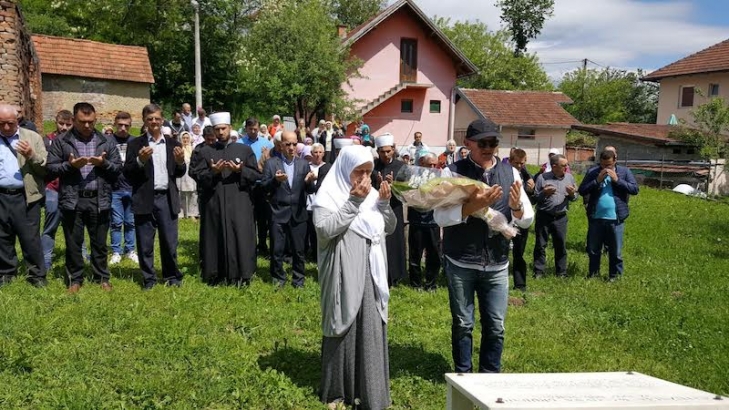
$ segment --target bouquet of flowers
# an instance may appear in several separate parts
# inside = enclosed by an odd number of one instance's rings
[[[490,189],[488,185],[480,181],[462,177],[456,174],[445,176],[442,170],[415,166],[404,165],[395,177],[392,186],[392,192],[398,199],[409,206],[422,211],[427,211],[441,207],[449,207],[463,204],[473,193],[485,188]],[[499,211],[489,208],[484,208],[470,215],[485,220],[491,230],[500,233],[509,240],[519,232],[516,228],[510,225],[506,217]]]

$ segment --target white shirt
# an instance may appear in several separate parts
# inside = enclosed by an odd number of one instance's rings
[[[153,136],[148,133],[147,136],[149,142],[149,146],[153,149],[153,152],[151,160],[154,168],[154,190],[168,190],[169,176],[167,168],[167,152],[166,141],[163,135],[158,142],[155,142]],[[144,168],[145,163],[141,163],[141,158],[137,157],[137,163]]]
[[[434,218],[436,223],[441,227],[447,227],[459,224],[464,223],[468,220],[468,216],[464,218],[462,216],[462,205],[457,205],[447,208],[436,208],[434,211]],[[534,218],[534,211],[522,183],[520,195],[520,200],[523,211],[522,219],[516,218],[513,212],[511,216],[513,224],[521,228],[527,229],[532,223]],[[457,266],[462,268],[483,271],[499,271],[508,268],[508,260],[505,264],[496,266],[485,266],[474,264],[465,264],[454,260],[450,257],[446,256],[450,262]],[[521,181],[520,173],[512,167],[514,177],[514,181]],[[451,175],[450,170],[446,167],[441,175],[446,178]],[[504,187],[504,195],[509,195],[509,187]]]

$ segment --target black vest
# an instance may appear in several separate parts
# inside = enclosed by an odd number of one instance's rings
[[[500,265],[508,262],[509,242],[503,235],[490,229],[485,221],[479,218],[469,217],[467,222],[444,228],[443,244],[444,248],[444,254],[457,262],[484,266],[493,265]],[[488,182],[484,177],[484,169],[476,165],[469,157],[448,166],[451,171],[465,177],[481,181],[491,186],[500,185],[504,192],[501,199],[492,205],[491,208],[500,212],[511,222],[511,212],[508,204],[509,196],[509,190],[514,181],[513,169],[511,165],[502,163],[498,158],[496,164],[490,171]]]

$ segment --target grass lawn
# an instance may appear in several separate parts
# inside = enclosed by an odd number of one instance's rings
[[[267,260],[259,260],[259,272],[249,288],[209,288],[200,282],[197,270],[197,222],[182,221],[179,258],[186,276],[183,288],[158,288],[142,293],[135,268],[127,260],[112,269],[114,290],[110,295],[88,283],[78,295],[68,296],[62,283],[64,245],[59,231],[56,251],[58,262],[50,274],[53,279],[47,289],[35,289],[20,280],[0,289],[0,408],[170,408],[321,409],[318,398],[320,330],[319,291],[313,264],[308,266],[310,277],[302,291],[288,287],[278,292],[270,283]],[[585,279],[588,261],[584,251],[586,219],[579,201],[570,213],[569,248],[569,279],[529,280],[523,306],[510,306],[506,322],[507,336],[503,360],[504,372],[574,372],[633,370],[708,391],[729,396],[729,206],[642,187],[641,194],[633,198],[625,236],[625,278],[617,283]],[[431,293],[414,291],[403,286],[392,290],[389,327],[393,409],[444,409],[446,386],[443,374],[450,371],[450,318],[446,288]]]

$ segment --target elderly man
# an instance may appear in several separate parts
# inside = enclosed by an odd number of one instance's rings
[[[452,352],[456,372],[472,372],[472,335],[475,318],[474,293],[478,298],[481,323],[481,334],[479,372],[500,372],[505,330],[504,323],[508,301],[508,290],[509,241],[501,234],[493,232],[485,221],[470,216],[475,212],[489,207],[500,212],[519,227],[526,228],[531,224],[533,213],[528,197],[521,184],[519,173],[509,165],[502,162],[494,155],[501,137],[498,125],[484,120],[475,120],[469,126],[465,135],[471,150],[468,157],[449,166],[447,170],[468,178],[484,182],[492,188],[474,193],[464,204],[435,210],[434,219],[444,229],[443,245],[445,272],[448,283],[449,297],[452,320]]]
[[[559,153],[550,158],[551,170],[538,176],[535,183],[536,213],[535,232],[536,238],[534,250],[534,278],[544,277],[546,258],[546,248],[549,237],[551,236],[555,255],[555,272],[558,277],[567,277],[567,250],[566,245],[569,204],[576,200],[576,193],[577,189],[575,181],[571,174],[566,173],[568,163],[566,158]]]
[[[258,254],[264,256],[269,254],[269,250],[267,244],[267,240],[270,230],[271,206],[267,199],[267,194],[260,184],[258,180],[251,194],[253,203],[258,242],[256,247]],[[253,117],[246,119],[245,126],[246,135],[241,139],[238,142],[250,147],[255,155],[259,172],[263,173],[263,166],[274,146],[274,143],[259,135],[259,129],[260,123],[256,118]]]
[[[584,195],[590,195],[587,211],[588,219],[588,234],[587,247],[589,259],[589,277],[599,277],[601,253],[603,246],[607,246],[609,259],[609,280],[614,281],[623,276],[623,270],[622,247],[625,222],[629,215],[628,201],[630,195],[637,195],[639,190],[636,180],[628,168],[617,165],[617,157],[615,151],[605,149],[600,156],[600,166],[589,170],[579,188],[579,194]]]
[[[513,283],[514,289],[526,292],[527,264],[524,255],[529,234],[529,229],[518,227],[519,233],[512,239],[513,269],[512,267]],[[516,148],[511,150],[509,159],[509,163],[513,168],[519,172],[523,186],[527,195],[531,197],[534,193],[535,183],[533,179],[526,168],[527,154],[523,149]]]
[[[202,145],[197,155],[191,159],[190,176],[197,182],[201,207],[200,250],[202,265],[202,280],[209,285],[225,284],[238,286],[247,285],[256,269],[255,230],[251,193],[257,181],[261,179],[255,155],[248,145],[230,142],[231,124],[229,112],[220,112],[210,115],[218,141],[211,145]]]
[[[36,126],[33,122],[29,120],[24,117],[24,113],[21,105],[19,105],[14,107],[18,114],[17,119],[19,127],[38,133]]]
[[[194,117],[192,114],[190,104],[186,103],[183,103],[181,108],[181,116],[185,124],[190,132],[192,129]]]
[[[427,290],[435,290],[437,278],[441,267],[441,243],[440,228],[435,221],[433,215],[434,211],[420,211],[413,208],[408,208],[408,216],[409,228],[408,237],[410,285],[416,288],[423,288]],[[418,165],[427,168],[438,168],[438,157],[433,153],[427,152],[420,155]],[[425,251],[425,282],[423,279],[421,263],[423,255]]]
[[[211,126],[211,122],[209,117],[208,119],[207,115],[206,110],[203,109],[203,107],[199,107],[198,106],[197,111],[198,116],[193,120],[193,126],[196,124],[200,126],[202,130],[203,129],[207,126]]]
[[[66,268],[68,289],[69,293],[78,293],[83,283],[84,259],[82,253],[85,226],[90,237],[91,259],[95,282],[100,282],[103,290],[108,291],[112,290],[107,260],[108,250],[107,245],[112,197],[112,184],[121,173],[122,163],[116,143],[95,130],[96,118],[95,108],[90,103],[82,102],[74,105],[73,110],[74,120],[72,129],[54,140],[48,154],[47,170],[52,177],[59,177],[59,207],[62,212],[62,222],[66,246]]]
[[[18,269],[18,261],[15,248],[17,235],[28,272],[27,280],[36,287],[46,286],[46,273],[40,236],[40,216],[44,195],[44,178],[47,153],[42,137],[33,131],[19,127],[15,107],[5,104],[0,104],[0,172],[0,235],[0,286],[8,283],[16,277]]]
[[[148,290],[157,284],[157,276],[154,266],[154,252],[155,234],[159,232],[160,253],[163,280],[167,286],[182,286],[182,274],[177,263],[178,231],[178,217],[180,210],[180,198],[176,180],[184,175],[187,168],[181,143],[163,134],[162,127],[163,120],[161,108],[155,104],[148,104],[143,108],[142,115],[147,130],[147,134],[129,141],[124,168],[124,175],[132,187],[132,208],[134,215],[139,262],[143,277],[143,289]]]
[[[325,121],[323,130],[320,124],[320,130],[317,137],[319,143],[325,147],[325,162],[333,163],[336,157],[334,142],[333,142],[336,136],[334,131],[332,127],[332,121]]]
[[[314,192],[309,195],[307,199],[307,210],[308,214],[307,229],[307,235],[305,243],[305,252],[314,255],[313,260],[316,263],[317,241],[315,229],[313,222],[313,218],[312,205],[318,191],[324,179],[331,168],[332,164],[324,162],[325,151],[323,145],[316,143],[311,146],[311,159],[309,165],[311,170],[317,177]]]
[[[390,286],[395,286],[407,276],[403,204],[393,195],[390,199],[390,205],[397,219],[397,225],[393,234],[386,237],[386,244],[388,264],[388,281]],[[388,133],[375,138],[375,144],[379,158],[374,161],[374,167],[372,175],[372,186],[379,191],[382,181],[386,181],[391,184],[401,168],[404,166],[404,163],[396,160],[396,149],[393,135]]]
[[[307,226],[307,213],[306,208],[307,194],[313,193],[315,189],[316,174],[311,171],[307,161],[296,157],[297,133],[288,131],[284,131],[281,138],[284,149],[284,159],[273,157],[265,162],[262,185],[270,195],[270,200],[272,212],[271,239],[273,251],[270,267],[271,276],[278,286],[283,287],[286,283],[286,273],[283,268],[284,254],[287,242],[291,245],[293,258],[292,275],[292,285],[297,288],[304,287],[305,270],[304,243]]]

